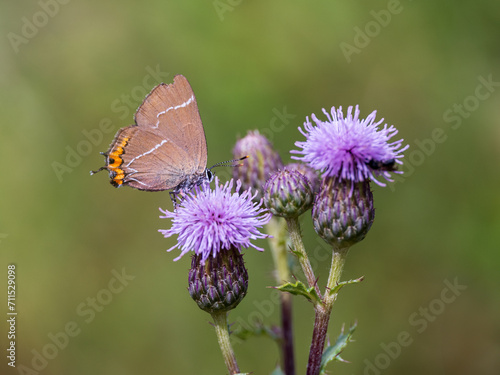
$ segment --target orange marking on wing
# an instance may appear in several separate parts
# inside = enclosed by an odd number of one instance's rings
[[[119,167],[122,163],[122,159],[118,158],[114,158],[114,162],[113,163],[108,165],[108,168],[112,170],[113,170]]]
[[[113,163],[109,164],[108,163],[108,168],[112,170],[116,169],[123,163],[123,159],[121,157],[122,153],[123,155],[125,145],[126,145],[129,138],[123,138],[120,143],[116,145],[114,150],[108,154],[108,160],[113,158]]]
[[[122,181],[125,176],[124,172],[122,169],[116,168],[114,171],[115,174],[113,178],[113,181],[119,184],[120,184],[124,181]]]
[[[122,164],[124,160],[120,157],[124,152],[124,148],[130,137],[128,137],[121,139],[120,143],[116,144],[112,152],[109,153],[108,157],[108,161],[113,160],[114,161],[106,166],[110,171],[114,173],[112,179],[113,183],[119,186],[123,184],[123,180],[125,176],[125,172],[119,168]]]

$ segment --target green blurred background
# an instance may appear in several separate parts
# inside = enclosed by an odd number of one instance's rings
[[[321,108],[359,104],[363,118],[376,109],[412,147],[406,152],[406,174],[389,188],[374,187],[377,218],[366,240],[351,249],[343,279],[366,276],[364,283],[344,288],[335,307],[329,331],[333,341],[344,323],[358,322],[355,340],[342,354],[351,364],[335,363],[329,369],[338,374],[500,374],[499,220],[500,92],[500,2],[493,0],[480,2],[382,1],[362,2],[318,1],[247,1],[165,2],[167,1],[39,1],[1,3],[0,105],[3,123],[0,149],[1,175],[1,258],[2,312],[6,312],[6,271],[9,263],[16,263],[18,280],[17,365],[27,366],[8,373],[73,374],[226,374],[209,316],[197,308],[186,291],[189,256],[174,263],[177,252],[165,253],[175,239],[164,240],[156,229],[169,227],[169,221],[159,219],[158,207],[171,208],[167,193],[146,193],[127,188],[113,189],[105,173],[90,177],[88,172],[103,165],[102,155],[118,129],[133,122],[133,114],[147,92],[160,81],[171,82],[174,74],[185,74],[194,89],[206,131],[210,165],[230,158],[234,141],[251,129],[259,129],[271,139],[286,161],[295,141],[303,139],[297,129],[311,113],[321,114]],[[272,302],[272,255],[249,250],[245,255],[250,277],[249,295],[229,317],[237,325],[263,315],[266,323],[278,323],[278,308]],[[263,337],[234,345],[242,371],[268,375],[278,361],[276,345]],[[297,374],[304,374],[313,324],[312,305],[296,297],[294,311]],[[303,229],[321,285],[327,282],[328,248],[316,239],[308,217],[303,218]],[[120,292],[110,294],[108,283],[123,269],[130,279]],[[398,351],[393,344],[402,332],[408,332],[412,343]],[[446,282],[465,285],[451,302]],[[50,351],[51,336],[63,341],[57,352]],[[8,344],[3,323],[0,342],[3,354]],[[75,335],[66,342],[58,334],[67,328]],[[95,298],[105,299],[108,305],[85,306]],[[37,355],[45,350],[50,358],[44,363]],[[393,359],[383,349],[393,347]],[[32,373],[33,363],[43,369]],[[112,124],[103,132],[99,124]]]

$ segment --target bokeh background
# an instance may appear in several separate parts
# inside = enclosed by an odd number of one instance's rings
[[[195,91],[208,142],[210,165],[230,158],[235,140],[255,128],[270,138],[286,162],[295,141],[303,139],[297,129],[309,114],[326,108],[359,104],[363,117],[374,110],[390,124],[394,124],[411,147],[406,153],[404,176],[387,188],[374,187],[376,221],[366,240],[351,249],[343,279],[366,276],[364,283],[344,288],[335,307],[330,326],[330,338],[334,340],[344,323],[358,322],[355,340],[342,355],[351,364],[335,363],[328,369],[337,374],[500,374],[499,219],[500,93],[500,2],[493,0],[479,2],[383,1],[359,2],[323,1],[252,1],[222,0],[200,2],[43,0],[26,2],[3,2],[0,13],[1,146],[0,241],[2,313],[6,313],[6,265],[17,264],[17,366],[12,372],[2,355],[2,373],[79,374],[226,374],[209,316],[197,308],[186,291],[189,256],[174,264],[175,253],[164,252],[175,242],[162,238],[156,229],[169,227],[169,221],[159,219],[158,207],[171,208],[167,193],[146,193],[127,188],[113,189],[104,173],[91,177],[88,172],[104,164],[99,152],[107,149],[117,129],[133,123],[133,114],[149,89],[162,81],[170,83],[174,74],[185,74]],[[262,316],[268,324],[278,323],[278,307],[272,304],[272,254],[248,250],[245,257],[251,278],[248,296],[228,318],[237,326]],[[254,338],[234,346],[242,370],[268,375],[278,362],[276,345],[267,338]],[[297,373],[304,374],[314,318],[311,305],[298,297],[293,301]],[[320,283],[326,283],[329,249],[317,239],[306,214],[301,223]],[[111,280],[124,272],[127,276],[119,292],[109,293]],[[412,343],[397,350],[393,344],[403,332],[408,334]],[[6,353],[6,322],[1,325],[0,348]],[[51,337],[59,337],[60,348],[53,350]],[[450,293],[449,284],[462,286]],[[65,329],[74,336],[62,339]],[[393,348],[391,358],[383,347]]]

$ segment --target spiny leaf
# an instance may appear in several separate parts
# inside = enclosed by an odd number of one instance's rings
[[[290,293],[294,295],[302,295],[315,304],[322,303],[321,299],[317,293],[314,287],[307,288],[301,281],[297,281],[294,283],[287,282],[287,283],[275,288],[281,291]]]
[[[327,364],[333,360],[335,360],[343,362],[347,362],[339,356],[344,349],[348,343],[352,341],[351,337],[357,325],[356,321],[350,328],[348,332],[344,334],[344,327],[342,327],[342,330],[335,344],[327,346],[327,347],[323,353],[322,358],[320,370],[320,375],[325,374]]]
[[[333,288],[329,291],[329,294],[332,295],[338,293],[340,289],[344,286],[349,284],[353,284],[358,283],[364,280],[364,276],[361,277],[357,279],[345,281],[339,283]]]

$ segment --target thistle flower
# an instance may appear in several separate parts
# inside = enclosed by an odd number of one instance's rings
[[[294,143],[302,150],[294,150],[290,152],[302,156],[292,156],[292,158],[308,163],[312,168],[321,171],[324,177],[337,177],[354,182],[358,182],[369,179],[381,186],[385,186],[384,182],[378,181],[376,177],[381,177],[388,181],[392,182],[391,173],[403,173],[396,170],[397,164],[403,164],[399,159],[403,158],[403,153],[409,146],[402,147],[403,139],[391,142],[389,140],[399,132],[394,126],[384,125],[380,127],[384,119],[375,122],[376,111],[372,112],[365,120],[359,118],[359,108],[350,106],[345,119],[341,107],[331,109],[331,115],[323,109],[328,121],[321,121],[313,113],[311,117],[316,126],[311,123],[308,116],[303,129],[299,127],[300,132],[306,137],[306,141]]]
[[[256,194],[249,189],[240,193],[241,181],[236,182],[236,192],[232,193],[233,179],[221,186],[216,176],[214,191],[207,185],[197,187],[185,195],[174,212],[160,209],[163,214],[160,218],[172,218],[172,229],[158,231],[166,238],[178,234],[178,243],[166,251],[177,248],[181,249],[181,254],[174,260],[178,260],[185,254],[192,251],[196,254],[200,254],[202,265],[211,256],[215,257],[219,252],[233,248],[239,251],[243,248],[252,247],[261,251],[262,249],[252,244],[251,240],[268,237],[268,235],[260,233],[258,229],[267,223],[272,216],[261,207],[262,202],[252,202]]]
[[[283,163],[279,155],[273,147],[270,141],[256,130],[254,131],[249,131],[247,135],[236,142],[233,150],[233,154],[236,159],[242,155],[247,155],[250,157],[244,161],[241,167],[233,169],[233,178],[236,180],[241,180],[243,189],[252,188],[258,192],[255,198],[258,200],[262,197],[263,187],[270,175],[283,167]]]

